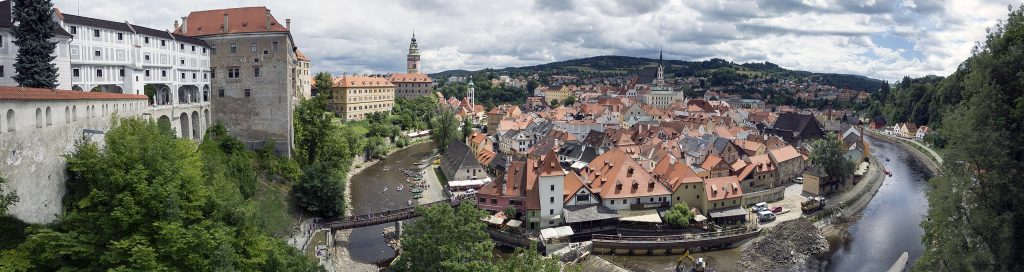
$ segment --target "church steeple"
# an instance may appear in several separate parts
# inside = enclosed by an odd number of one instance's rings
[[[658,86],[663,86],[665,85],[664,76],[663,55],[663,50],[659,50],[659,57],[657,71],[657,76],[655,80],[653,85]]]
[[[407,56],[407,73],[412,74],[416,74],[420,73],[420,56],[417,41],[415,36],[415,32],[413,30],[411,41],[409,47],[409,52]]]

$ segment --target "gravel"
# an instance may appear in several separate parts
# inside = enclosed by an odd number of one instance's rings
[[[829,249],[828,242],[818,229],[808,220],[802,218],[784,222],[769,230],[764,230],[764,233],[741,249],[741,259],[738,263],[741,271],[809,271],[808,262],[827,256]]]

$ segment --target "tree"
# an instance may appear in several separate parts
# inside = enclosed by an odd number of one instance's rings
[[[309,165],[306,165],[303,170],[303,174],[298,182],[294,187],[292,192],[299,205],[308,211],[318,216],[327,218],[344,216],[345,205],[344,202],[344,188],[345,176],[343,172],[330,166],[327,162],[317,161]]]
[[[528,248],[516,248],[514,253],[508,256],[503,260],[496,262],[492,270],[496,272],[505,271],[526,271],[549,272],[559,272],[563,270],[558,258],[543,258],[537,249],[536,243],[532,242]],[[573,271],[574,269],[570,268],[565,271]]]
[[[928,181],[931,188],[927,193],[929,204],[928,216],[921,224],[925,231],[922,242],[926,246],[914,269],[922,271],[1015,271],[1024,266],[1024,234],[1019,230],[1024,228],[1024,160],[1024,123],[1024,95],[1021,91],[1024,55],[1020,54],[1019,46],[1024,40],[1024,6],[1011,10],[1007,20],[989,31],[984,44],[976,47],[971,57],[961,64],[955,73],[942,81],[939,86],[955,86],[952,93],[943,93],[938,96],[963,99],[943,115],[941,131],[948,143],[941,174]]]
[[[462,132],[463,139],[465,139],[472,135],[473,130],[473,126],[472,122],[471,117],[468,116],[463,118],[463,122],[461,130]]]
[[[855,165],[844,157],[845,153],[841,143],[835,134],[829,133],[822,138],[815,141],[811,144],[811,152],[809,159],[811,163],[825,171],[830,177],[844,180],[852,175]]]
[[[16,191],[11,190],[5,192],[4,185],[7,181],[0,175],[0,216],[5,215],[8,211],[9,207],[19,201],[19,198]]]
[[[333,133],[334,129],[327,107],[327,98],[319,95],[310,99],[304,99],[294,108],[294,122],[297,151],[306,163],[312,163],[317,156],[325,138],[329,136]]]
[[[485,230],[486,224],[479,219],[486,216],[486,212],[471,205],[461,205],[454,209],[447,205],[434,205],[426,208],[417,208],[421,215],[420,219],[409,224],[405,227],[400,238],[403,246],[403,251],[394,267],[401,271],[482,271],[489,270],[493,244]]]
[[[317,92],[317,96],[323,96],[328,99],[332,98],[333,94],[332,90],[333,86],[333,78],[330,73],[325,72],[321,72],[316,74],[314,78],[315,82],[313,87]]]
[[[675,205],[667,212],[665,216],[665,220],[671,225],[678,227],[685,227],[689,225],[690,221],[696,215],[690,209],[686,203],[680,203]]]
[[[552,99],[550,102],[550,106],[553,107],[557,107],[559,104],[559,100],[557,99]]]
[[[50,40],[55,36],[54,31],[59,27],[50,14],[53,6],[50,0],[14,0],[13,19],[16,23],[12,29],[13,42],[18,48],[17,60],[14,65],[15,71],[13,78],[21,86],[25,87],[53,89],[57,87],[57,76],[58,70],[53,61],[55,57],[56,42]]]
[[[570,95],[563,101],[563,105],[566,106],[571,106],[576,103],[576,97],[572,95]]]
[[[222,270],[257,271],[315,271],[320,269],[300,252],[271,236],[257,224],[259,217],[252,200],[243,197],[236,182],[221,168],[208,168],[221,162],[205,163],[203,153],[233,144],[208,144],[197,153],[194,141],[178,139],[161,131],[155,122],[131,117],[114,121],[105,135],[103,149],[96,143],[85,140],[78,142],[67,159],[69,176],[66,211],[60,222],[51,227],[32,227],[24,241],[11,253],[18,262],[0,262],[0,270],[58,271],[63,270],[86,271],[199,271]]]
[[[459,128],[458,121],[452,109],[443,106],[439,108],[439,112],[431,121],[431,137],[434,142],[437,152],[443,154],[448,144],[453,140],[457,140],[459,136]]]

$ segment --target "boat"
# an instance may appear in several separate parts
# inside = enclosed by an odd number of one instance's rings
[[[883,171],[887,176],[891,177],[892,175],[891,171],[887,168],[883,169]]]
[[[385,187],[382,189],[382,192],[386,192],[388,189],[389,188]]]
[[[404,187],[403,185],[399,185],[396,189],[396,191],[402,191]]]
[[[888,162],[891,160],[888,158],[887,158],[884,160]]]
[[[413,187],[415,188],[410,189],[410,193],[411,192],[414,194],[422,193],[424,190],[418,187]]]

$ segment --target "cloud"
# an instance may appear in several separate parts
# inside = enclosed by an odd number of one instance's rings
[[[734,61],[770,61],[786,68],[822,72],[849,73],[894,80],[905,76],[948,75],[968,56],[975,43],[984,39],[985,29],[1006,16],[1006,6],[1016,0],[969,1],[927,0],[784,0],[762,1],[737,0],[721,1],[697,0],[521,0],[495,1],[443,0],[392,0],[370,1],[340,0],[226,0],[159,1],[153,0],[53,0],[62,12],[115,21],[126,21],[159,29],[170,29],[173,23],[191,11],[244,6],[267,5],[278,19],[291,18],[293,35],[299,48],[313,59],[313,70],[335,73],[382,73],[404,71],[406,50],[414,29],[421,48],[424,72],[437,72],[450,69],[476,69],[531,65],[598,55],[622,55],[656,58],[661,47],[669,59],[699,60],[721,58]]]

